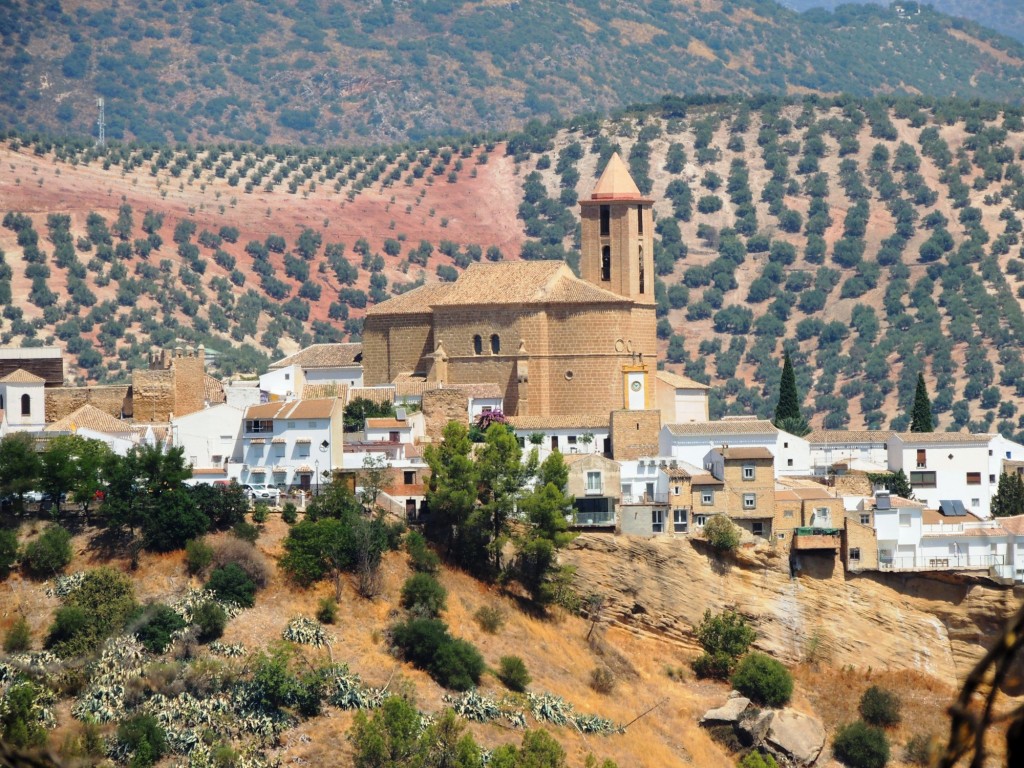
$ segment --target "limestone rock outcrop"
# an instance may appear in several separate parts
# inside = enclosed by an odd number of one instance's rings
[[[846,574],[838,560],[807,556],[797,577],[791,577],[786,560],[769,548],[742,553],[735,561],[722,561],[688,538],[645,538],[593,533],[581,534],[563,554],[563,562],[576,567],[576,586],[581,593],[604,595],[602,618],[637,633],[655,635],[698,652],[693,630],[707,609],[716,612],[732,607],[749,618],[759,633],[755,647],[791,665],[813,656],[833,664],[878,669],[914,669],[953,685],[962,680],[1024,596],[1024,590],[950,576],[870,573]]]

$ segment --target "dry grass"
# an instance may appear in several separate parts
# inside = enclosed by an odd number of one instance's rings
[[[260,589],[265,588],[270,580],[272,570],[266,558],[257,550],[255,546],[235,537],[220,538],[214,546],[212,568],[221,568],[233,563],[245,572]]]

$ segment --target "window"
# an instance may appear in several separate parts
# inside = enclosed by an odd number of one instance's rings
[[[784,448],[788,448],[789,446],[788,442],[784,442],[783,446]]]
[[[473,336],[473,344],[474,354],[478,355],[482,354],[483,347],[482,346],[482,337],[478,334]]]
[[[277,443],[273,446],[274,456],[279,458],[283,458],[285,454],[285,443]]]
[[[685,509],[673,509],[673,528],[675,533],[686,533],[688,529],[687,510]]]
[[[966,483],[969,485],[981,485],[981,472],[966,472]]]
[[[639,277],[639,294],[645,294],[645,282],[644,259],[643,248],[641,245],[638,250],[639,255],[638,259],[639,263],[638,273]]]
[[[673,495],[677,496],[680,495],[681,490],[680,486],[676,485],[673,488]]]
[[[601,205],[599,210],[600,218],[600,228],[599,233],[601,237],[606,237],[610,235],[610,215],[611,217],[610,205]]]
[[[315,429],[318,426],[316,421],[307,421],[307,427],[311,429]]]
[[[223,462],[223,455],[217,454],[212,454],[211,457],[211,462],[214,464],[219,464]]]
[[[764,522],[752,522],[752,533],[754,536],[763,537],[764,535]]]
[[[559,441],[557,435],[551,435],[551,441],[550,446],[552,451],[557,451],[559,448]]]
[[[403,472],[403,481],[405,485],[414,484],[416,479],[416,474],[414,470],[407,470]]]
[[[849,549],[849,561],[860,561],[860,547],[854,547]]]
[[[389,442],[400,442],[400,431],[389,431]]]
[[[246,420],[245,431],[248,433],[260,434],[273,433],[273,420],[257,420]]]
[[[31,416],[31,397],[27,394],[23,394],[21,398],[21,416]]]
[[[589,494],[600,494],[602,491],[602,477],[600,471],[588,471],[586,475],[586,492]]]
[[[712,505],[714,502],[714,491],[710,490],[706,490],[701,492],[701,501],[702,505]]]
[[[790,458],[788,459],[787,460],[787,466],[792,467],[793,465],[793,460],[794,459]]]
[[[860,516],[860,523],[864,525],[871,525],[871,518],[870,513],[861,513]]]
[[[297,445],[297,453],[298,457],[309,457],[310,453],[310,443],[302,443]]]
[[[638,235],[643,235],[644,231],[644,226],[643,205],[638,204],[636,208],[637,214],[637,229]]]
[[[289,429],[293,429],[296,428],[296,422],[294,421],[289,421],[288,420],[287,425]]]
[[[756,494],[748,493],[743,495],[743,509],[756,509]]]
[[[911,527],[912,523],[912,516],[909,514],[901,513],[899,516],[899,526],[904,528]]]
[[[492,354],[498,354],[500,351],[500,337],[496,334],[492,334],[490,338],[490,346]]]
[[[916,466],[919,468],[923,468],[927,466],[926,461],[926,453],[925,449],[917,449],[916,454]]]
[[[481,411],[483,413],[490,413],[494,410],[492,406],[482,406]]]
[[[995,483],[996,481],[996,477],[994,474],[990,474],[989,477],[989,483]]]
[[[664,531],[664,510],[656,509],[652,511],[652,532],[659,533]]]
[[[971,501],[971,506],[975,508],[980,506],[980,499],[978,498],[972,498]]]
[[[752,465],[744,465],[742,469],[742,474],[743,480],[748,481],[755,479],[755,467]]]
[[[611,250],[610,246],[606,245],[602,247],[601,268],[601,281],[610,281],[611,267]]]
[[[577,444],[577,436],[575,435],[571,435],[567,437],[567,442],[569,445],[573,445]]]
[[[784,510],[783,515],[784,518],[793,518],[794,516],[794,511],[792,510]]]
[[[912,471],[910,474],[910,482],[913,487],[936,487],[936,474],[934,471],[922,472],[916,472]]]

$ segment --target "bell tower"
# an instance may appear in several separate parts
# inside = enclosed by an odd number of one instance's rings
[[[620,156],[616,152],[609,160],[589,199],[581,201],[581,277],[595,285],[630,299],[639,304],[654,305],[653,230],[652,200],[643,197]]]

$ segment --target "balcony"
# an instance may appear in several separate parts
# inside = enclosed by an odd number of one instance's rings
[[[620,504],[625,505],[639,505],[668,504],[668,492],[662,493],[646,493],[635,495],[624,494],[620,500]]]
[[[841,544],[841,534],[839,529],[813,528],[803,527],[794,529],[793,548],[797,550],[831,550],[837,552]]]
[[[608,509],[583,512],[578,510],[575,513],[575,517],[570,524],[571,527],[607,527],[614,526],[615,522],[615,517],[614,510]]]
[[[999,569],[1004,565],[1004,555],[997,555],[971,556],[966,554],[933,556],[911,556],[895,557],[880,550],[878,568],[882,571],[932,571],[976,569],[980,570]]]

